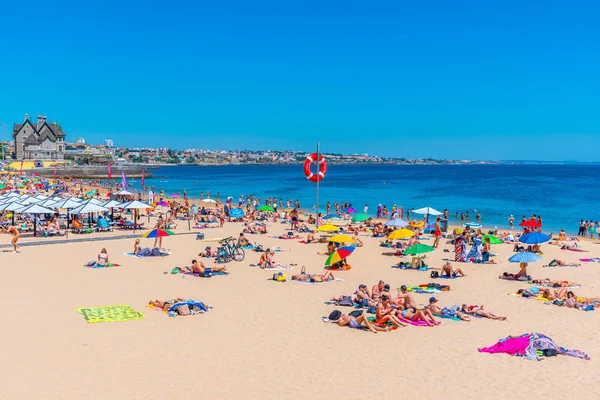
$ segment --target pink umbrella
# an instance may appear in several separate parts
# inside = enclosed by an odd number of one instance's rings
[[[161,202],[157,203],[157,206],[169,206],[169,204],[168,203],[164,201],[159,201]]]
[[[175,198],[179,198],[180,196],[179,194],[175,193],[172,194],[171,193],[169,197]]]
[[[348,208],[347,208],[346,212],[349,213],[355,213],[356,211],[354,208],[350,207]]]

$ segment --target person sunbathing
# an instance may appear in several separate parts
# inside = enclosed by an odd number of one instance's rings
[[[210,247],[212,246],[207,246],[204,251],[201,251],[198,255],[198,256],[208,258],[217,257],[217,252]]]
[[[416,303],[411,293],[409,292],[408,291],[406,286],[402,285],[398,291],[397,298],[395,302],[396,305],[402,306],[406,309],[407,309],[411,308],[416,310],[417,308]]]
[[[292,276],[292,280],[312,282],[325,282],[335,280],[335,276],[333,275],[332,271],[326,270],[320,274],[309,274],[305,272],[305,266],[302,266],[301,274]]]
[[[382,328],[377,326],[370,323],[364,313],[357,317],[354,317],[344,314],[337,310],[334,310],[329,316],[329,320],[333,322],[337,322],[338,326],[348,326],[354,329],[367,329],[373,333],[389,331],[393,328],[388,327]]]
[[[245,237],[243,232],[241,233],[240,234],[238,240],[238,245],[244,247],[242,246],[246,246],[250,245],[250,241]]]
[[[136,239],[134,245],[133,254],[137,256],[140,252],[142,250],[140,244],[140,240],[138,239]]]
[[[423,260],[426,256],[424,255],[422,256],[413,256],[411,262],[411,268],[414,269],[427,268],[427,266],[424,262]]]
[[[442,266],[442,270],[440,275],[443,276],[445,275],[451,278],[455,278],[459,275],[461,276],[465,276],[461,268],[458,268],[454,269],[450,261],[446,261],[446,263]]]
[[[359,237],[358,233],[356,232],[353,233],[352,238],[356,244],[356,247],[362,247],[363,245],[363,243]]]
[[[381,302],[377,305],[376,316],[376,320],[377,324],[383,324],[390,323],[399,327],[405,327],[406,325],[401,322],[396,316],[396,309],[397,307],[390,302],[390,298],[387,294],[381,295]]]
[[[334,243],[330,241],[328,244],[327,248],[327,252],[324,253],[320,252],[316,253],[319,255],[331,255],[336,249],[336,247]]]
[[[158,300],[159,299],[154,300],[150,300],[148,303],[149,305],[160,308],[164,310],[168,309],[173,305],[180,302],[185,302],[188,300],[181,298],[175,298],[177,299],[172,299],[164,301]]]
[[[560,232],[558,237],[558,241],[564,241],[568,240],[566,233],[563,227]]]
[[[311,243],[316,241],[315,234],[313,232],[309,232],[305,240],[306,244]]]
[[[419,321],[424,321],[430,327],[436,326],[437,322],[430,310],[418,310],[412,307],[406,308],[399,305],[396,310],[396,315],[399,321],[403,321],[403,320],[416,322]]]
[[[295,234],[291,231],[290,231],[286,233],[288,234],[283,234],[278,237],[280,239],[300,239],[300,236],[296,234]]]
[[[183,267],[182,269],[184,272],[195,273],[202,275],[204,275],[207,267],[201,262],[198,262],[198,261],[194,259],[191,263],[191,267]],[[211,272],[225,272],[227,268],[227,266],[214,266],[210,268]]]
[[[563,261],[556,259],[551,260],[548,264],[543,266],[544,267],[578,267],[582,265],[580,263],[570,262],[572,263],[564,262]]]
[[[478,306],[474,305],[468,306],[462,304],[461,311],[466,314],[473,315],[490,319],[503,321],[508,318],[504,316],[499,316],[493,313],[483,309],[483,306]]]
[[[97,265],[106,267],[109,263],[109,257],[105,248],[102,248],[101,252],[98,254],[97,259]]]
[[[471,320],[469,316],[462,312],[460,310],[459,306],[455,305],[451,307],[441,307],[437,304],[438,300],[434,297],[429,298],[429,304],[426,308],[431,311],[432,314],[436,316],[448,318],[458,318],[464,321],[470,322]]]
[[[546,278],[542,280],[532,280],[532,283],[535,284],[544,286],[559,287],[567,287],[582,286],[578,283],[561,280],[552,280],[548,278]]]
[[[370,294],[366,285],[360,284],[358,288],[351,297],[353,303],[359,304],[364,307],[376,306],[378,303],[372,299]],[[333,298],[330,300],[337,302],[341,302],[344,297],[348,297],[350,296],[341,295]]]

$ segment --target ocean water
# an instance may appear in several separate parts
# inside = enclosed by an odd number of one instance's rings
[[[373,214],[380,203],[391,209],[394,204],[408,208],[418,208],[429,206],[441,211],[447,208],[450,212],[452,224],[456,211],[463,212],[469,211],[474,222],[476,210],[481,214],[484,227],[508,227],[508,217],[513,214],[518,224],[522,216],[541,215],[547,232],[557,232],[562,228],[575,234],[580,220],[600,220],[600,204],[597,199],[600,186],[600,165],[588,165],[329,165],[327,176],[320,184],[320,208],[324,209],[327,202],[351,202],[354,208],[362,212],[364,205],[369,204],[369,213]],[[282,198],[284,202],[288,199],[299,200],[303,209],[314,207],[316,184],[305,179],[301,165],[240,165],[234,166],[163,167],[152,171],[157,177],[146,180],[146,185],[165,190],[167,194],[180,193],[186,188],[189,198],[199,198],[201,192],[210,191],[213,198],[220,192],[221,199],[231,195],[236,202],[240,194]],[[138,178],[132,187],[140,186]]]

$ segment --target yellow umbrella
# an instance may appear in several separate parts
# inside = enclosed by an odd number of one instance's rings
[[[323,225],[317,228],[316,231],[321,232],[334,232],[339,230],[339,228],[335,226],[327,224],[325,225]]]
[[[403,228],[403,229],[393,231],[388,237],[389,240],[394,240],[410,238],[416,234],[412,231],[408,229]]]
[[[327,240],[338,243],[354,243],[355,241],[353,238],[347,235],[335,235]]]

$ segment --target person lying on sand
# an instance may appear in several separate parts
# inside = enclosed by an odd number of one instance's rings
[[[295,234],[291,231],[290,231],[286,233],[288,234],[283,234],[278,237],[280,239],[300,239],[300,236],[296,234]]]
[[[191,267],[184,267],[180,269],[184,272],[195,273],[202,275],[204,275],[206,267],[202,262],[198,262],[198,261],[194,259],[191,263]],[[211,267],[211,272],[222,272],[226,271],[227,267],[228,266],[215,266]]]
[[[454,269],[450,261],[446,261],[446,263],[442,266],[442,270],[440,275],[443,276],[445,275],[451,278],[455,278],[459,275],[461,276],[465,276],[465,275],[462,270],[463,269],[458,268]]]
[[[556,259],[551,260],[548,264],[543,266],[544,267],[578,267],[582,265],[579,263],[571,262],[573,263],[564,262],[560,260]]]
[[[158,300],[159,299],[149,301],[148,304],[162,309],[165,310],[169,308],[174,304],[181,302],[186,302],[186,299],[180,298],[175,298],[177,299],[172,299],[164,301]]]
[[[377,326],[370,323],[364,314],[364,313],[357,317],[354,317],[344,314],[337,310],[334,310],[329,316],[329,320],[335,322],[340,326],[348,326],[354,329],[367,329],[373,333],[389,331],[393,327],[388,327],[382,328]]]
[[[309,232],[305,240],[306,244],[311,243],[316,241],[315,234],[313,232]]]
[[[217,252],[210,247],[212,246],[207,246],[204,251],[201,251],[198,255],[198,256],[207,258],[216,257],[217,257]]]
[[[397,306],[396,311],[396,315],[399,321],[403,321],[404,320],[416,322],[417,321],[422,321],[426,322],[428,326],[432,327],[437,325],[437,322],[434,317],[430,310],[417,310],[416,308],[410,307],[406,308],[401,306]]]
[[[571,308],[576,308],[582,310],[593,310],[596,306],[600,299],[600,298],[583,298],[575,296],[572,291],[567,291],[567,298],[565,302],[564,301],[564,306]]]
[[[538,285],[556,287],[554,288],[561,287],[567,287],[582,286],[578,283],[561,280],[552,280],[548,278],[546,278],[542,280],[532,280],[532,283]]]
[[[503,321],[508,318],[504,316],[499,316],[495,314],[483,309],[483,305],[481,306],[472,305],[468,306],[463,304],[460,311],[466,314],[478,316],[490,319]]]
[[[438,305],[438,300],[434,297],[429,298],[429,304],[426,308],[431,311],[433,315],[442,317],[451,318],[458,318],[464,321],[470,322],[470,317],[464,313],[460,311],[460,306],[454,305],[451,307],[442,307]]]
[[[327,270],[320,274],[307,274],[305,271],[305,266],[302,266],[301,274],[297,275],[293,275],[290,279],[299,281],[318,282],[324,282],[328,281],[335,280],[335,277],[331,271]]]

